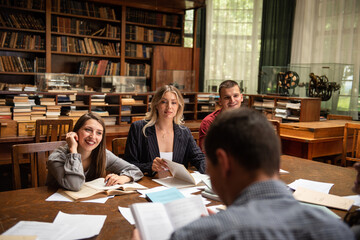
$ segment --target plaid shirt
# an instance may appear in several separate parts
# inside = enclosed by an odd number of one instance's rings
[[[341,220],[337,219],[318,209],[301,204],[293,198],[291,193],[281,181],[273,180],[269,181],[259,182],[253,184],[244,190],[231,206],[230,205],[226,211],[222,211],[213,216],[203,217],[174,232],[171,239],[255,239],[263,240],[266,239],[314,239],[318,240],[325,239],[327,240],[354,239],[354,236],[350,229]]]

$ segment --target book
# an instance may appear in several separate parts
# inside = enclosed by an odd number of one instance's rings
[[[179,199],[165,204],[159,203],[136,203],[131,205],[130,209],[134,218],[136,226],[140,234],[142,240],[162,240],[169,239],[173,231],[182,227],[188,224],[204,215],[209,215],[200,195],[197,195],[192,197]]]
[[[210,178],[208,179],[203,179],[202,181],[205,185],[206,186],[204,190],[201,193],[201,194],[203,197],[218,201],[222,201],[221,200],[217,194],[213,192],[211,183]]]
[[[158,179],[151,179],[154,181],[160,184],[170,188],[174,187],[177,188],[193,187],[196,186],[203,185],[202,179],[205,179],[209,177],[207,175],[201,176],[197,176],[200,174],[194,175],[196,174],[190,174],[188,170],[185,168],[183,164],[181,164],[171,161],[164,159],[166,162],[169,168],[169,170],[172,175],[172,176],[164,178]]]
[[[60,189],[59,188],[58,192],[68,198],[74,201],[80,201],[92,199],[113,195],[122,195],[126,194],[135,193],[135,190],[146,189],[148,188],[144,186],[135,182],[130,183],[126,183],[121,185],[105,186],[105,178],[98,178],[92,181],[84,183],[79,191],[72,191]]]

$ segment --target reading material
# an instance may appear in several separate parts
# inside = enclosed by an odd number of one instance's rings
[[[179,199],[165,204],[159,203],[136,203],[131,205],[130,208],[135,220],[135,224],[139,231],[140,235],[143,240],[163,240],[168,239],[173,231],[184,226],[189,223],[201,217],[201,215],[209,215],[202,201],[201,196],[197,195],[192,197]]]
[[[150,193],[146,194],[147,198],[151,201],[154,202],[164,203],[163,204],[179,199],[186,197],[177,189],[175,188],[171,188],[164,190]]]
[[[204,179],[206,180],[202,180],[206,187],[205,188],[201,193],[201,194],[203,197],[218,201],[221,201],[219,197],[216,193],[213,192],[210,179]]]
[[[153,181],[170,188],[173,187],[177,188],[181,188],[197,186],[202,184],[202,179],[195,179],[192,174],[190,174],[186,168],[181,164],[171,161],[164,159],[166,162],[172,175],[171,177],[168,177],[160,179],[153,179]]]
[[[92,181],[87,182],[83,185],[79,191],[71,191],[60,189],[57,191],[61,194],[75,201],[79,201],[93,199],[110,195],[121,195],[125,194],[134,193],[139,189],[148,189],[144,186],[135,182],[130,183],[126,183],[121,185],[105,186],[105,178],[99,178]]]
[[[353,200],[338,196],[315,191],[301,187],[297,187],[297,190],[293,193],[294,198],[298,200],[303,202],[316,204],[325,206],[344,210],[348,211],[352,206],[354,202],[354,200]]]

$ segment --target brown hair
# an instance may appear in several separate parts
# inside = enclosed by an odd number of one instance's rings
[[[239,87],[239,91],[240,89],[240,88],[237,82],[232,80],[226,80],[222,82],[219,87],[219,95],[221,98],[221,90],[224,88],[231,88],[235,86]]]
[[[105,177],[106,173],[106,145],[105,130],[106,130],[104,121],[103,120],[100,116],[94,113],[86,113],[79,118],[75,125],[73,129],[74,132],[78,132],[79,130],[88,120],[93,119],[100,123],[102,125],[103,129],[103,134],[102,139],[98,146],[92,151],[91,156],[91,167],[89,168],[89,172],[88,177],[89,175],[89,180],[101,177]]]
[[[181,92],[175,87],[171,85],[166,85],[158,89],[153,98],[151,102],[150,109],[150,111],[146,113],[146,115],[145,120],[149,122],[144,126],[142,130],[144,135],[146,136],[145,132],[147,127],[153,126],[156,122],[158,117],[158,113],[156,108],[160,102],[165,93],[170,92],[175,94],[177,98],[179,106],[178,110],[175,117],[174,118],[174,123],[180,125],[184,124],[183,119],[184,101]]]

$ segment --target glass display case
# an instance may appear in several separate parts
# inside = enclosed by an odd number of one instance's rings
[[[331,98],[326,101],[322,101],[321,108],[330,113],[335,113],[339,108],[338,104],[345,101],[342,99],[347,99],[352,87],[353,75],[353,65],[348,64],[328,63],[309,63],[307,64],[290,64],[287,66],[263,66],[260,75],[261,79],[260,88],[261,94],[277,94],[281,95],[278,85],[279,81],[279,74],[284,73],[285,75],[290,72],[295,73],[298,78],[298,80],[295,85],[290,87],[287,95],[295,97],[308,97],[309,95],[310,74],[312,73],[319,77],[325,76],[329,83],[340,85],[340,90],[331,91]],[[327,86],[330,84],[323,84]]]
[[[83,92],[84,90],[84,75],[76,74],[54,73],[42,73],[35,76],[35,80],[38,91],[51,92]]]
[[[195,71],[189,70],[157,70],[156,73],[156,87],[155,85],[156,90],[165,85],[171,84],[178,88],[181,91],[187,92],[191,92],[195,91]]]
[[[121,93],[126,92],[133,92],[142,93],[147,92],[146,81],[146,77],[138,76],[102,76],[101,85],[101,91],[104,92],[117,92]]]

